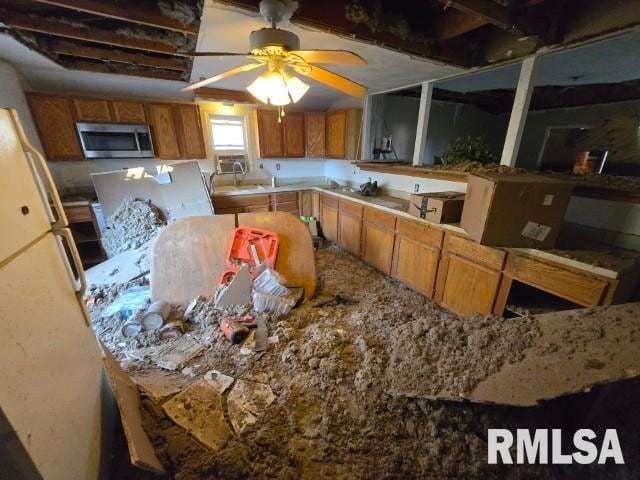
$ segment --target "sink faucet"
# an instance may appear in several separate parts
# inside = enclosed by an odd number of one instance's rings
[[[233,182],[234,186],[238,186],[239,185],[246,174],[245,168],[244,167],[242,163],[238,161],[235,161],[232,166],[233,176]],[[238,166],[242,175],[242,179],[238,183],[237,175],[236,166]]]

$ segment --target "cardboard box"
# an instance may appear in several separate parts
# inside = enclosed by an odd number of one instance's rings
[[[472,239],[484,245],[508,247],[541,248],[552,248],[557,238],[573,189],[573,184],[535,174],[490,174],[488,175],[469,175],[465,202],[460,225]]]
[[[410,200],[409,213],[417,217],[436,223],[456,223],[460,221],[462,211],[465,198],[465,193],[448,191],[446,192],[435,192],[419,194],[412,194]]]

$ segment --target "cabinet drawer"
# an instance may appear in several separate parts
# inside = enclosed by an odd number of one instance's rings
[[[394,230],[396,223],[396,218],[394,215],[380,211],[380,210],[373,208],[366,207],[364,210],[364,220],[368,222],[389,230]]]
[[[88,205],[86,206],[65,206],[64,211],[67,217],[69,223],[87,222],[92,221],[91,209]]]
[[[401,235],[419,242],[431,245],[440,248],[442,245],[444,235],[443,231],[425,224],[418,223],[400,218],[398,218],[396,227],[399,235]]]
[[[328,194],[323,194],[322,198],[322,202],[323,206],[326,206],[330,208],[338,209],[338,206],[339,202],[337,198]]]
[[[297,192],[281,192],[279,193],[275,193],[275,200],[278,204],[288,202],[297,202]]]
[[[600,303],[608,285],[604,280],[569,270],[553,264],[544,262],[528,257],[510,254],[505,273],[516,280],[523,282],[584,306],[596,306]]]
[[[503,267],[506,254],[504,251],[481,245],[471,240],[455,235],[447,234],[445,240],[445,248],[452,252],[454,252],[473,260],[474,262],[484,264],[489,267],[500,270]]]
[[[296,214],[298,214],[299,209],[298,208],[298,203],[296,202],[285,202],[283,203],[279,202],[276,206],[275,210],[281,212],[288,212]]]
[[[270,205],[269,194],[261,194],[259,195],[249,195],[227,196],[214,196],[213,199],[214,206],[217,208],[221,208],[236,207],[258,205]]]
[[[340,213],[353,216],[359,219],[362,218],[363,206],[360,205],[354,202],[343,200],[339,200],[339,209]]]

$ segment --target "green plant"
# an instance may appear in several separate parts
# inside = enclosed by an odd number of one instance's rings
[[[472,161],[484,164],[493,163],[497,161],[497,157],[493,153],[488,145],[483,141],[482,137],[473,137],[469,136],[465,138],[459,137],[450,141],[446,152],[442,158],[443,165],[453,165],[462,163],[466,161]]]

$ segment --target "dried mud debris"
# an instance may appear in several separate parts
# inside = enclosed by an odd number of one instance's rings
[[[106,219],[106,227],[103,233],[102,242],[105,249],[110,257],[120,252],[138,248],[156,237],[162,226],[166,224],[159,209],[148,201],[139,200],[129,196],[124,198],[117,210]]]

